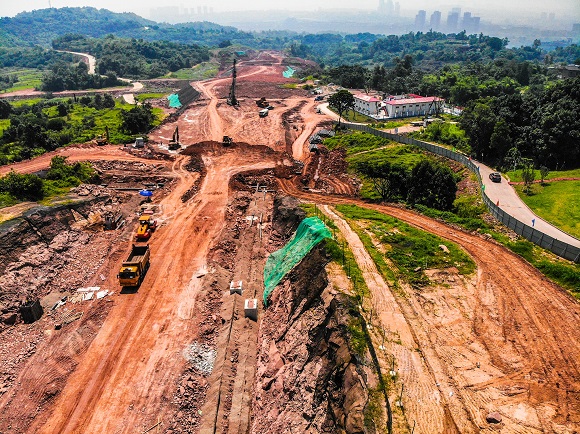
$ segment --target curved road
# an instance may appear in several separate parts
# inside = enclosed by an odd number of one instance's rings
[[[491,168],[474,160],[479,168],[482,182],[485,187],[485,191],[489,198],[505,212],[521,222],[556,239],[580,248],[580,240],[563,231],[535,214],[523,201],[514,189],[503,176],[501,183],[495,183],[490,180],[489,174],[496,171]],[[329,116],[334,120],[338,120],[338,115],[328,108],[328,103],[324,103],[316,106],[322,113]],[[400,132],[407,132],[407,130],[403,131],[399,128]],[[387,132],[394,134],[393,130]]]
[[[551,237],[577,247],[580,247],[580,240],[559,229],[535,214],[522,200],[514,189],[503,176],[501,183],[495,183],[490,180],[488,175],[495,171],[487,166],[476,162],[479,168],[482,182],[485,187],[485,191],[489,198],[504,211],[521,222],[538,230]]]

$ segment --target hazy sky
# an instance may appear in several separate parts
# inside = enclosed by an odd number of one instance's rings
[[[295,0],[283,1],[261,0],[190,0],[186,1],[178,0],[53,0],[0,0],[0,16],[13,16],[19,12],[45,8],[49,7],[49,1],[53,7],[78,6],[92,6],[98,8],[104,8],[117,12],[127,11],[136,13],[146,18],[150,18],[150,8],[173,5],[196,9],[200,6],[213,7],[215,12],[264,9],[311,10],[339,8],[352,8],[373,10],[378,7],[379,0],[359,0],[354,2],[350,0]],[[451,7],[458,6],[475,13],[480,13],[491,10],[496,12],[508,8],[512,11],[519,7],[526,14],[533,12],[553,12],[557,14],[557,18],[565,18],[580,21],[580,0],[558,0],[552,1],[538,0],[412,0],[398,0],[401,5],[401,9],[409,11],[424,9],[430,12],[439,9],[445,14]]]

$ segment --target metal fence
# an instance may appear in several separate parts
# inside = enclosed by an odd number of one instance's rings
[[[499,221],[519,235],[565,259],[578,263],[580,262],[580,248],[556,239],[518,220],[501,209],[494,203],[489,198],[482,188],[482,194],[484,202],[493,216]],[[463,164],[476,174],[481,185],[481,178],[478,167],[470,158],[464,155],[453,151],[444,147],[425,142],[409,137],[377,130],[365,125],[347,123],[343,123],[347,128],[372,134],[383,138],[392,140],[400,143],[412,145],[420,147],[432,153],[443,156]]]

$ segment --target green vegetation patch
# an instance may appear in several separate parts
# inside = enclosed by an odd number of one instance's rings
[[[376,239],[380,241],[385,251],[384,255],[396,268],[396,275],[416,287],[420,287],[429,283],[429,278],[424,274],[424,269],[456,267],[461,275],[468,275],[474,272],[475,264],[469,256],[455,244],[428,233],[415,228],[399,220],[384,214],[352,205],[340,205],[336,208],[351,222],[362,223],[364,229],[357,224],[352,225],[353,229],[359,234],[368,251],[376,250],[370,237],[365,233],[365,229],[372,233]],[[378,266],[381,273],[385,274],[384,266]],[[440,248],[442,244],[446,249]],[[385,275],[390,280],[391,276]]]
[[[392,164],[398,164],[404,166],[409,170],[422,161],[428,159],[434,160],[434,158],[415,147],[407,145],[400,145],[393,142],[390,142],[384,139],[381,139],[385,145],[390,144],[393,146],[384,149],[376,150],[371,150],[370,152],[360,153],[352,155],[347,158],[349,165],[355,165],[360,162],[370,160],[380,162],[388,162]],[[372,141],[367,142],[372,144]]]
[[[544,185],[536,184],[532,185],[532,194],[528,195],[523,192],[524,185],[519,185],[515,186],[520,197],[526,204],[531,209],[540,217],[553,224],[564,231],[577,238],[580,238],[580,181],[552,181]]]
[[[172,78],[188,80],[203,80],[212,78],[217,76],[219,69],[219,63],[210,61],[208,62],[203,62],[191,68],[183,68],[169,74],[169,78]]]
[[[347,151],[347,155],[351,155],[366,151],[391,145],[396,146],[396,143],[368,133],[354,131],[349,133],[341,134],[328,138],[324,140],[324,146],[331,150],[341,147],[345,148]]]
[[[41,70],[28,68],[23,69],[15,68],[2,68],[0,71],[0,76],[7,75],[11,78],[10,86],[4,89],[5,92],[13,92],[22,90],[39,88],[41,84],[43,73]]]
[[[370,125],[371,126],[377,129],[386,130],[392,129],[408,125],[411,121],[407,119],[406,120],[396,121],[380,122]]]
[[[140,102],[143,102],[150,99],[157,99],[162,98],[167,95],[164,93],[143,93],[139,94],[135,94],[135,99]]]
[[[549,180],[559,178],[580,178],[580,168],[578,169],[562,171],[550,171],[544,180]],[[508,171],[506,174],[512,182],[523,182],[522,174],[522,170],[517,170],[515,171]],[[534,174],[536,181],[541,179],[539,170],[534,170]]]
[[[35,174],[23,174],[17,173],[13,170],[6,175],[0,178],[0,206],[4,207],[13,205],[21,201],[40,201],[45,200],[42,203],[48,204],[48,200],[66,193],[73,187],[77,186],[84,182],[97,181],[96,173],[89,163],[83,162],[78,162],[70,164],[66,162],[66,157],[56,156],[51,159],[50,167],[43,179]]]
[[[98,94],[93,97],[85,96],[78,98],[76,102],[72,99],[28,100],[20,101],[20,105],[14,105],[9,125],[1,129],[0,146],[0,164],[7,164],[40,155],[45,152],[73,143],[81,143],[93,140],[96,136],[105,134],[108,127],[110,143],[128,143],[134,140],[135,135],[145,134],[150,128],[159,124],[165,116],[162,109],[152,107],[146,103],[139,106],[135,106],[116,101],[108,94],[102,95]]]
[[[412,134],[418,139],[443,144],[453,147],[463,152],[469,153],[471,149],[469,145],[469,141],[464,130],[456,123],[444,122],[433,122],[422,131]]]

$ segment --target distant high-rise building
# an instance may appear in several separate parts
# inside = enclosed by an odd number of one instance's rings
[[[203,14],[206,15],[208,14],[208,6],[203,6]]]
[[[463,16],[462,27],[462,29],[471,34],[471,33],[475,33],[479,31],[480,17],[478,17],[472,16],[471,12],[465,12]]]
[[[201,6],[197,6],[197,12],[200,16],[202,13],[202,8]]]
[[[448,14],[447,19],[446,27],[448,32],[456,32],[457,30],[458,25],[459,21],[459,13],[453,11]]]
[[[461,13],[461,8],[459,7],[454,7],[453,9],[452,7],[451,13],[457,13],[459,16]]]
[[[474,33],[478,33],[480,29],[479,30],[480,24],[480,17],[478,17],[474,16],[473,18],[472,16],[472,32]]]
[[[426,11],[424,10],[419,10],[415,18],[415,27],[417,30],[421,30],[424,28],[426,20]]]
[[[379,14],[386,14],[386,7],[385,0],[379,0],[379,4],[378,9]]]
[[[439,11],[434,11],[431,16],[430,19],[430,28],[433,30],[438,30],[440,29],[441,19],[441,12]]]
[[[574,23],[572,27],[572,31],[575,33],[576,33],[580,34],[580,23]]]
[[[387,14],[392,16],[394,14],[395,8],[393,2],[393,0],[387,0],[386,6],[387,12]]]
[[[400,16],[400,3],[397,1],[394,6],[394,15],[396,16]]]
[[[464,12],[462,21],[461,28],[462,30],[466,30],[467,33],[470,33],[471,29],[471,12]]]

